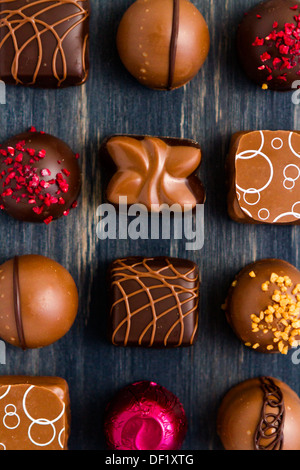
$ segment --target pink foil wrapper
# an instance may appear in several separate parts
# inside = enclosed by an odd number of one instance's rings
[[[128,386],[119,392],[106,408],[104,428],[108,449],[119,450],[176,450],[180,449],[187,431],[187,420],[183,407],[177,397],[165,388],[153,382],[145,381],[141,381]]]

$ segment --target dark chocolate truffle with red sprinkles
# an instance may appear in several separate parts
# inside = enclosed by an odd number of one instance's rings
[[[43,222],[48,224],[53,220],[69,214],[70,209],[76,207],[81,185],[81,175],[78,160],[78,155],[73,153],[70,147],[60,139],[43,132],[38,132],[32,127],[30,131],[14,136],[3,144],[0,148],[0,209],[16,219],[27,222]]]
[[[287,91],[293,89],[293,82],[300,79],[300,2],[293,0],[267,0],[254,7],[250,12],[246,13],[238,28],[237,41],[238,53],[241,64],[249,78],[256,82],[265,90],[270,89],[278,91]]]

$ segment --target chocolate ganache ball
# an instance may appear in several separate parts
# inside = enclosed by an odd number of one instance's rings
[[[189,0],[136,0],[125,13],[119,25],[117,36],[117,46],[120,57],[124,65],[133,76],[142,84],[153,89],[164,90],[171,90],[182,86],[188,82],[197,74],[207,57],[210,45],[210,38],[207,25],[203,17],[196,7]]]
[[[78,309],[78,293],[74,280],[68,271],[58,263],[46,257],[38,255],[23,255],[9,260],[0,266],[0,337],[7,342],[22,349],[43,347],[51,344],[58,340],[68,332],[74,322]]]
[[[224,447],[227,450],[300,450],[300,400],[296,393],[286,384],[280,380],[269,377],[260,377],[245,381],[232,388],[225,396],[219,409],[217,424],[217,431]]]
[[[81,175],[78,163],[78,154],[74,154],[68,145],[59,139],[43,132],[37,132],[34,127],[31,130],[13,137],[4,143],[0,149],[0,208],[16,219],[27,222],[42,222],[49,224],[52,220],[69,214],[70,209],[76,207],[81,185]]]
[[[268,0],[259,4],[246,14],[239,26],[237,36],[237,43],[238,53],[241,64],[249,78],[261,85],[263,89],[270,89],[280,91],[291,90],[293,82],[300,79],[300,2],[293,0]]]
[[[247,266],[237,275],[230,288],[224,307],[227,319],[236,334],[245,345],[255,350],[265,353],[278,353],[287,354],[290,348],[297,346],[300,339],[300,272],[292,265],[285,261],[277,259],[265,259],[253,263]]]

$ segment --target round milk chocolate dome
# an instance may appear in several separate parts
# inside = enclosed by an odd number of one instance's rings
[[[9,260],[0,266],[0,337],[5,341],[23,349],[43,347],[52,344],[66,334],[72,326],[78,311],[78,293],[74,280],[68,271],[56,261],[40,255],[23,255]]]
[[[76,200],[79,194],[81,186],[81,177],[77,154],[74,154],[70,147],[60,139],[43,132],[38,132],[32,128],[32,130],[13,137],[6,141],[0,148],[0,208],[16,219],[27,222],[44,222],[48,225],[52,220],[68,214],[70,209],[77,206]]]
[[[264,89],[270,89],[280,91],[292,90],[294,82],[300,79],[300,3],[294,0],[268,0],[258,4],[250,11],[246,13],[238,28],[237,39],[237,44],[239,59],[241,64],[249,78],[258,84]]]
[[[210,45],[210,38],[207,25],[202,15],[194,5],[189,0],[136,0],[125,13],[119,25],[117,36],[117,46],[120,57],[124,65],[128,70],[139,82],[148,87],[161,90],[171,90],[182,86],[191,80],[198,72],[207,57]]]
[[[271,377],[260,377],[245,381],[232,388],[225,396],[219,409],[217,423],[217,431],[224,447],[227,450],[300,450],[300,400],[296,393],[285,383]]]

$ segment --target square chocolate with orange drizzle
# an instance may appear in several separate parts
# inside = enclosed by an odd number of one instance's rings
[[[89,17],[90,7],[89,0],[33,0],[29,2],[25,0],[0,0],[0,79],[6,83],[49,88],[63,87],[83,84],[86,80],[88,75],[89,61],[89,50],[88,46],[89,34]]]
[[[106,166],[112,168],[110,181],[107,187],[106,196],[108,201],[117,207],[120,205],[120,198],[127,197],[127,205],[139,204],[144,206],[148,212],[159,212],[162,206],[170,206],[174,212],[193,210],[197,205],[205,202],[205,190],[198,176],[198,171],[201,165],[202,155],[200,145],[194,140],[169,137],[158,137],[146,135],[114,135],[104,140],[100,151],[102,160],[106,162]]]
[[[135,257],[131,257],[124,259],[118,259],[113,262],[109,270],[111,291],[110,330],[110,338],[113,344],[119,346],[168,347],[191,346],[194,342],[198,326],[199,290],[200,284],[199,271],[197,265],[191,261],[183,259],[162,257],[151,258]]]

